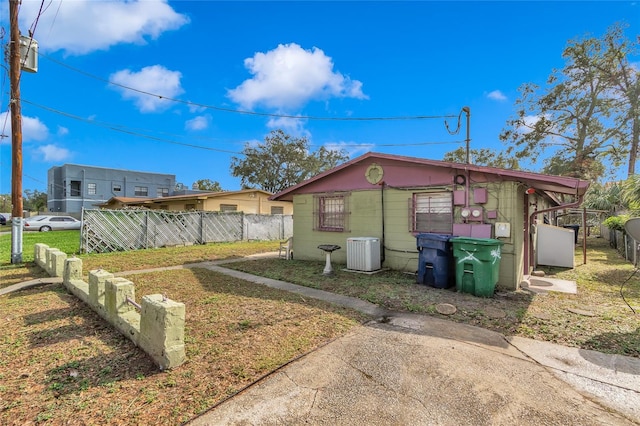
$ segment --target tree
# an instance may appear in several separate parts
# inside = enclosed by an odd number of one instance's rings
[[[634,174],[621,183],[621,196],[622,200],[626,205],[629,210],[636,216],[640,211],[640,175]]]
[[[640,68],[629,63],[628,57],[637,54],[640,46],[640,36],[635,43],[630,42],[623,36],[623,29],[621,25],[614,25],[607,32],[603,41],[611,66],[598,68],[613,87],[613,94],[620,102],[619,106],[621,113],[616,116],[616,123],[620,130],[621,145],[628,150],[628,177],[634,174],[638,152],[640,148]]]
[[[265,138],[264,142],[254,145],[246,143],[242,152],[245,158],[231,157],[231,172],[233,176],[240,177],[243,188],[256,187],[272,193],[276,193],[334,167],[348,159],[348,155],[343,151],[328,150],[324,147],[319,148],[316,152],[310,154],[309,143],[306,137],[299,138],[290,136],[281,130],[273,130]]]
[[[213,181],[209,179],[201,179],[194,182],[193,187],[195,189],[208,191],[215,192],[222,192],[223,190],[219,182],[217,181]]]
[[[497,152],[493,150],[485,148],[479,149],[470,149],[470,155],[473,164],[505,169],[520,170],[518,159],[503,152]],[[462,163],[466,163],[466,151],[464,147],[460,147],[455,150],[444,153],[443,161]]]
[[[39,212],[45,210],[47,205],[47,196],[46,192],[41,192],[37,190],[24,190],[24,209],[26,210]]]
[[[0,212],[2,212],[6,213],[11,212],[12,208],[11,200],[12,200],[10,192],[5,194],[0,194]]]
[[[582,205],[584,207],[592,209],[608,211],[612,213],[621,210],[625,207],[622,199],[621,190],[621,186],[616,183],[605,185],[595,182],[590,185],[585,195]]]
[[[618,76],[619,64],[626,60],[626,51],[622,48],[615,50],[613,45],[606,42],[609,38],[618,39],[622,36],[611,29],[603,39],[590,38],[570,41],[562,54],[566,61],[563,69],[553,71],[547,82],[547,87],[541,88],[529,82],[520,87],[521,97],[516,101],[517,111],[516,117],[509,120],[500,137],[503,142],[513,144],[507,150],[515,152],[516,158],[535,157],[552,148],[558,149],[547,162],[547,168],[573,177],[598,179],[604,171],[602,163],[605,158],[611,159],[614,166],[620,165],[622,154],[627,152],[624,138],[619,137],[623,129],[619,123],[620,114],[629,115],[616,93],[616,81],[612,76]]]

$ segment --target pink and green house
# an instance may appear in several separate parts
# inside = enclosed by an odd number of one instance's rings
[[[424,233],[498,239],[503,242],[499,276],[497,286],[506,289],[517,289],[524,277],[530,273],[535,263],[535,225],[545,220],[553,220],[556,214],[564,209],[579,206],[590,182],[574,178],[554,176],[535,173],[370,152],[271,196],[271,201],[293,201],[293,251],[296,259],[323,260],[324,254],[317,246],[325,244],[339,245],[342,249],[332,253],[334,263],[347,263],[347,240],[356,237],[364,237],[379,240],[380,267],[411,272],[418,270],[418,255],[415,235]]]

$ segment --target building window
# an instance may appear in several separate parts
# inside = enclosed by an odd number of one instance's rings
[[[280,215],[284,214],[284,207],[280,206],[271,206],[271,214],[274,215]]]
[[[220,211],[223,212],[233,212],[237,211],[237,205],[227,204],[221,204],[220,207]]]
[[[165,197],[169,195],[169,188],[157,188],[157,197]]]
[[[192,210],[196,210],[196,204],[186,204],[185,206],[185,210],[189,211]]]
[[[70,183],[70,196],[73,197],[80,197],[81,195],[81,181],[71,180]]]
[[[411,201],[410,209],[412,220],[411,232],[425,232],[434,233],[451,234],[453,227],[452,202],[452,192],[432,192],[430,193],[414,193]]]
[[[121,185],[117,184],[114,184],[112,188],[113,188],[113,192],[121,192]]]
[[[96,195],[97,191],[97,184],[95,183],[88,183],[87,186],[87,191],[88,195]]]
[[[134,192],[135,196],[148,196],[148,187],[136,186]]]
[[[341,194],[337,195],[333,194],[331,195],[318,195],[314,197],[314,230],[341,232],[348,231],[348,219],[349,215],[348,202],[348,194]]]

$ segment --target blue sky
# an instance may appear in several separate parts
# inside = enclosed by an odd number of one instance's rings
[[[504,148],[497,136],[513,114],[519,86],[527,81],[543,85],[553,69],[564,65],[561,53],[569,39],[588,35],[601,36],[614,22],[628,23],[627,38],[640,34],[640,4],[636,2],[479,2],[267,2],[170,1],[22,0],[19,24],[23,35],[33,28],[40,52],[38,73],[22,73],[21,84],[23,127],[23,189],[46,190],[47,169],[67,163],[175,174],[178,182],[188,185],[199,179],[217,180],[226,191],[240,189],[240,180],[229,175],[230,157],[239,155],[245,144],[260,141],[273,129],[280,128],[293,135],[309,137],[313,150],[321,146],[345,148],[352,157],[371,151],[436,159],[464,144],[465,125],[456,136],[448,133],[443,119],[350,121],[343,118],[438,116],[458,116],[463,106],[471,107],[471,148]],[[0,193],[11,192],[11,138],[0,139]],[[0,109],[3,134],[10,135],[8,75],[3,72]],[[8,2],[0,1],[4,46],[9,38]],[[322,119],[292,119],[277,116],[317,117]],[[542,167],[543,152],[531,169]],[[448,118],[449,127],[456,128],[457,118]],[[238,110],[261,114],[239,114]]]

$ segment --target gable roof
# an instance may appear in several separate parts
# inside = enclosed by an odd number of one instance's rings
[[[591,182],[571,177],[555,176],[531,172],[512,170],[462,163],[457,163],[373,152],[369,152],[360,156],[284,190],[270,197],[271,200],[286,201],[291,201],[294,194],[309,185],[337,172],[357,164],[370,160],[382,161],[387,160],[409,163],[414,165],[450,169],[458,173],[465,172],[474,172],[497,176],[504,180],[517,181],[542,191],[581,196],[585,193]]]

